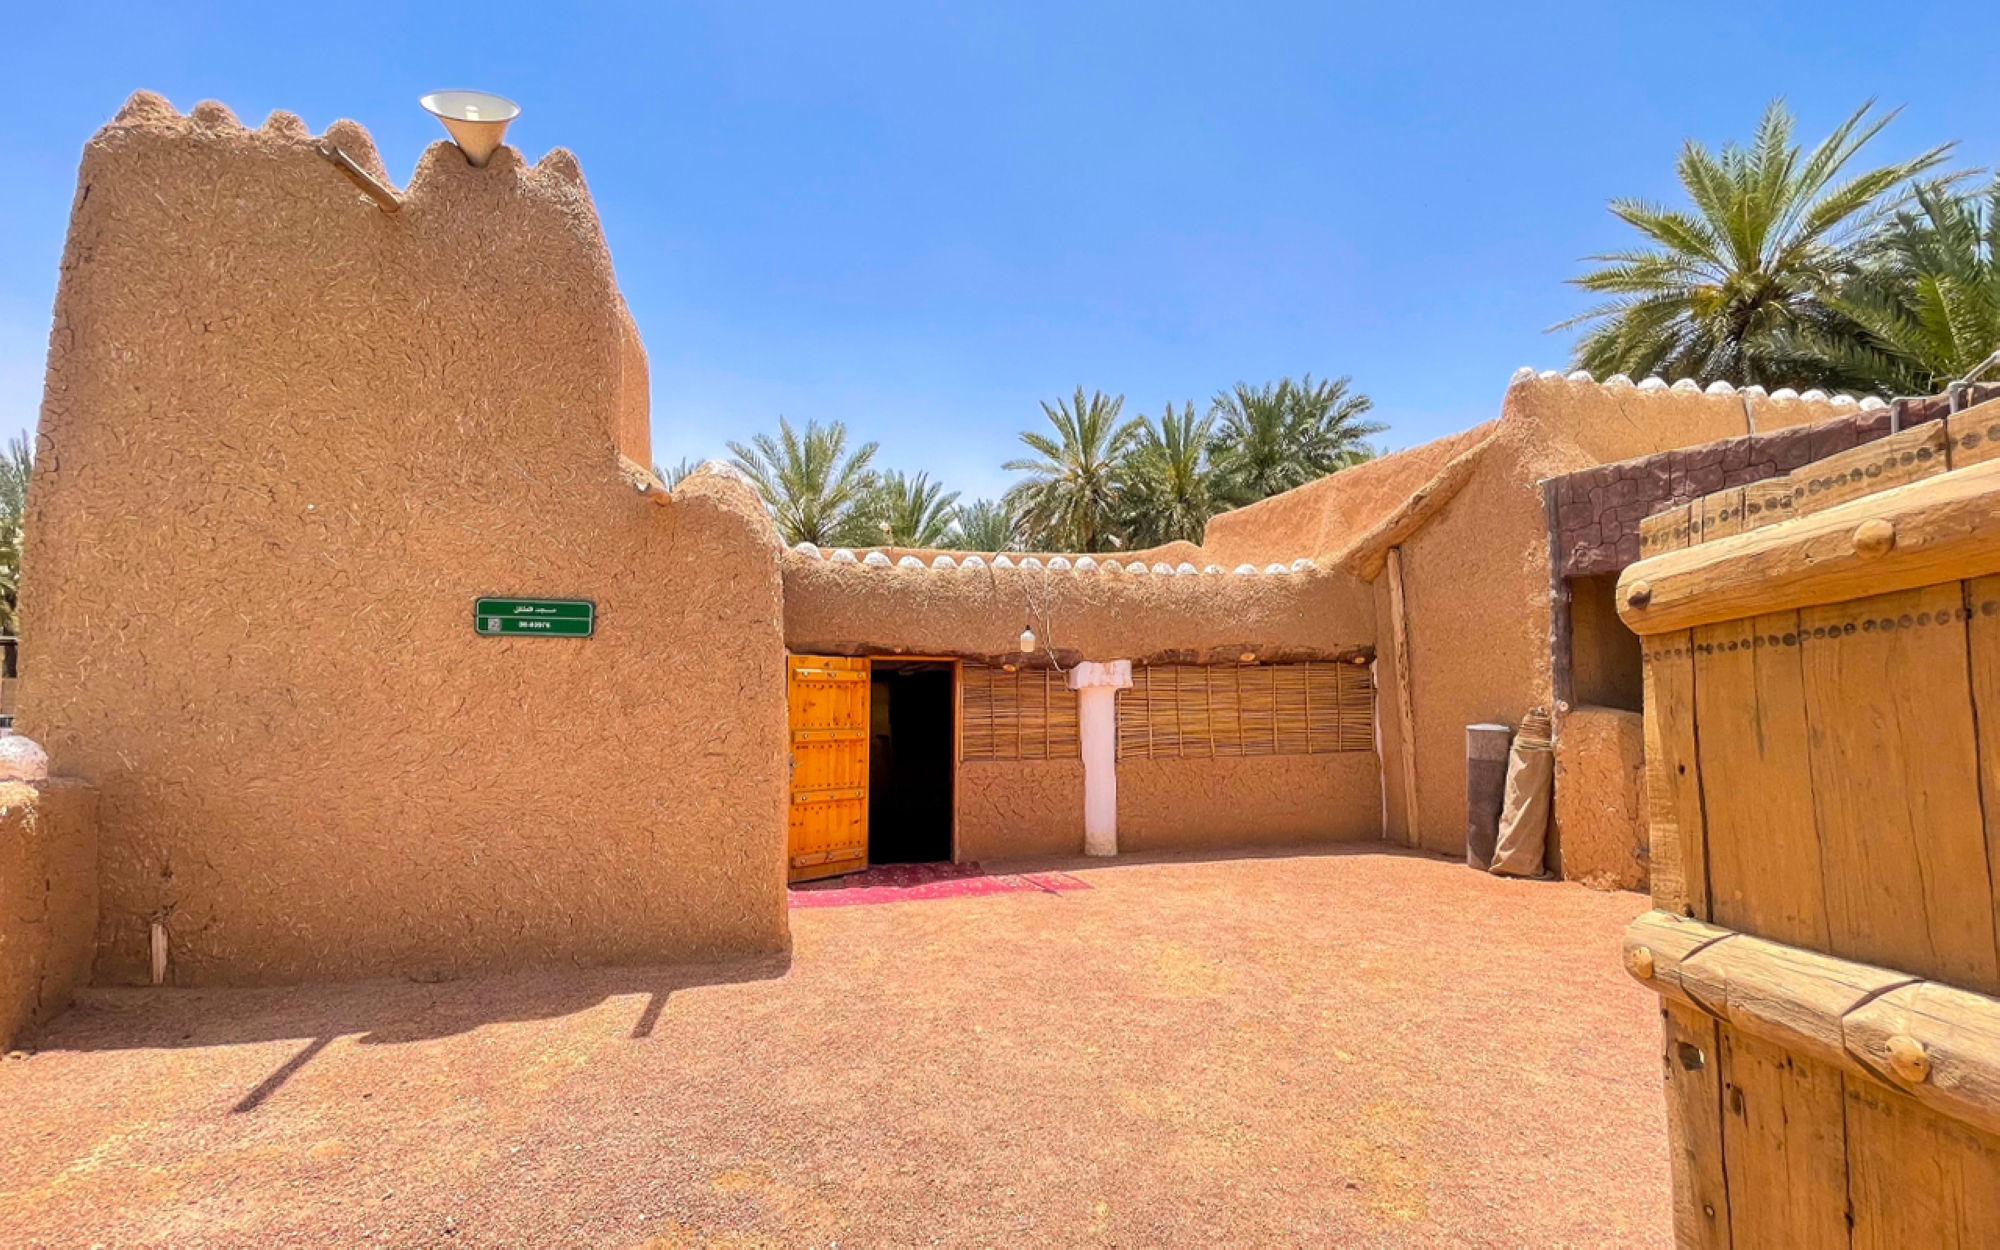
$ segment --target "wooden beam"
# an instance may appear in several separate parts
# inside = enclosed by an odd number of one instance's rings
[[[1386,554],[1385,571],[1389,581],[1392,652],[1394,662],[1399,716],[1399,748],[1406,827],[1407,846],[1420,846],[1416,767],[1415,727],[1408,622],[1400,547],[1391,547]]]
[[[1557,498],[1558,478],[1541,481],[1550,568],[1550,643],[1554,711],[1559,721],[1573,701],[1573,629],[1570,584],[1564,572],[1564,554],[1561,549],[1560,507]]]
[[[1989,1133],[2000,1133],[2000,1000],[1918,977],[1792,947],[1654,910],[1633,921],[1624,938],[1627,972],[1671,1003],[1700,1012],[1744,1033],[1907,1094],[1936,1113]]]
[[[1629,567],[1620,577],[1617,596],[1620,616],[1637,634],[1652,635],[1790,609],[1816,606],[2000,572],[2000,461],[1993,461],[1874,494],[1823,511],[1648,559]]]

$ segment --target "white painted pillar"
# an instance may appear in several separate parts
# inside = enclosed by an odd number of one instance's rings
[[[1127,660],[1079,663],[1068,672],[1068,686],[1079,693],[1079,737],[1085,776],[1084,817],[1086,855],[1114,856],[1117,852],[1116,750],[1117,746],[1116,691],[1131,686],[1131,664]]]

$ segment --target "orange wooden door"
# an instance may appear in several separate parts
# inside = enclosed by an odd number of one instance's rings
[[[791,745],[791,790],[789,814],[788,880],[795,882],[859,871],[867,867],[870,698],[871,666],[866,658],[796,656],[788,656],[788,696]]]

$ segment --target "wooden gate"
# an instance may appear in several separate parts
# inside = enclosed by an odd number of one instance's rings
[[[870,695],[871,665],[866,658],[793,656],[787,661],[791,764],[788,852],[788,880],[795,882],[859,871],[867,866]]]
[[[1643,560],[1621,577],[1621,617],[1642,636],[1654,908],[1626,935],[1626,968],[1662,998],[1676,1237],[1682,1245],[1944,1246],[2000,1243],[2000,1000],[2000,697],[2000,458],[2000,402],[1824,459],[1784,479],[1731,489],[1646,522]]]

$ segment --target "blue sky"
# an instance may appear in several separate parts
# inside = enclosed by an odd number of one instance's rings
[[[1872,94],[1906,111],[1879,146],[1882,159],[1957,138],[1965,165],[2000,165],[2000,69],[2000,7],[1971,3],[1383,4],[593,5],[35,5],[10,0],[0,47],[0,146],[0,436],[31,427],[38,406],[49,315],[79,147],[135,87],[156,89],[182,108],[217,97],[254,125],[274,107],[298,111],[316,131],[343,115],[369,126],[398,182],[439,131],[414,98],[442,85],[492,89],[525,107],[510,137],[533,160],[558,144],[579,154],[651,358],[656,459],[703,458],[777,420],[836,419],[882,446],[882,466],[930,470],[970,496],[1003,489],[1016,432],[1041,421],[1037,404],[1081,385],[1127,395],[1128,414],[1287,374],[1352,375],[1402,447],[1492,416],[1513,367],[1563,365],[1570,340],[1544,331],[1583,305],[1564,283],[1582,256],[1626,241],[1603,207],[1612,195],[1673,196],[1672,161],[1682,140],[1746,137],[1769,98],[1786,95],[1813,139]]]

